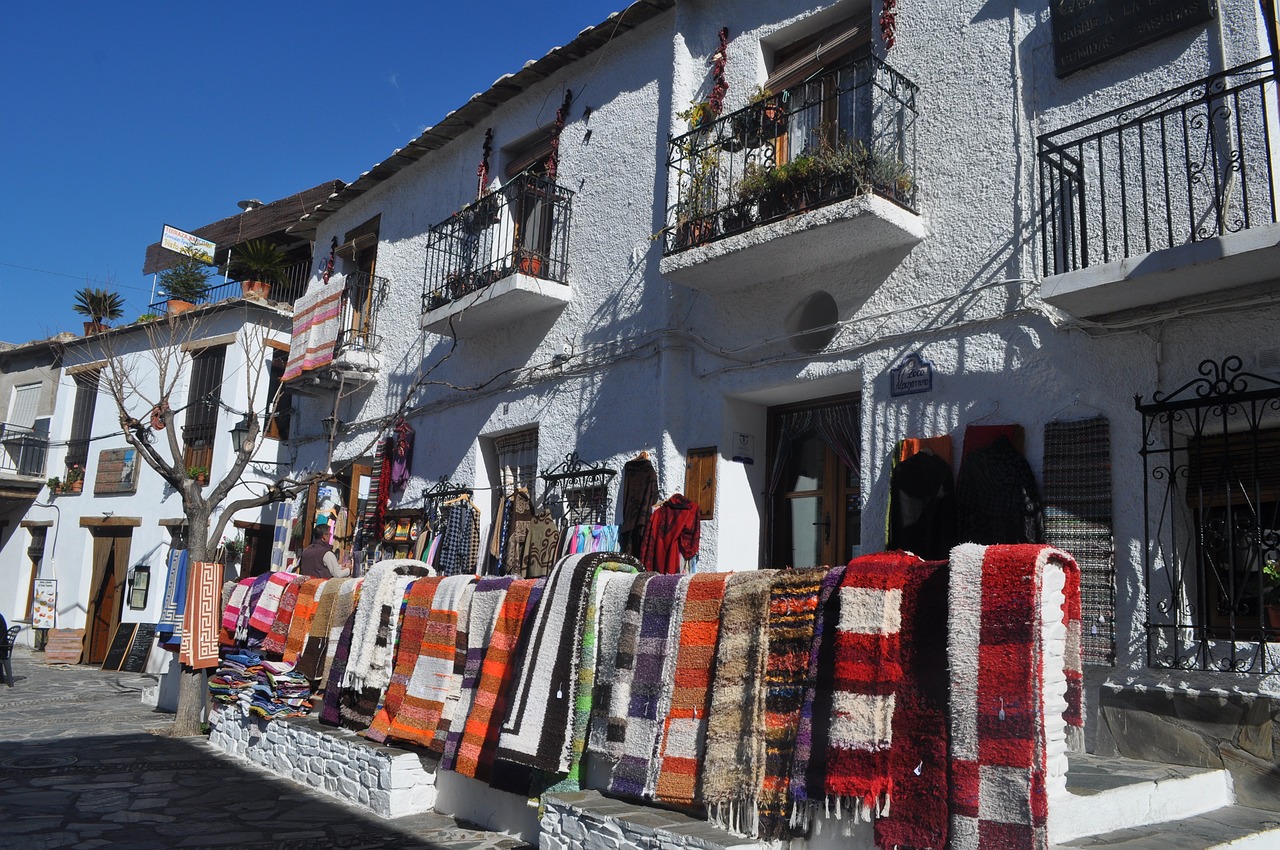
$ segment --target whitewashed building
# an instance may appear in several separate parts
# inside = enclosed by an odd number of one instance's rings
[[[547,493],[546,474],[568,459],[615,471],[644,451],[656,464],[661,496],[683,491],[703,506],[699,571],[832,563],[885,548],[894,457],[902,440],[951,437],[952,471],[960,469],[970,426],[1008,426],[1037,480],[1051,530],[1088,500],[1087,532],[1102,542],[1085,566],[1090,750],[1231,772],[1237,801],[1274,809],[1280,784],[1272,736],[1280,659],[1267,605],[1279,591],[1262,568],[1280,556],[1280,346],[1276,346],[1278,135],[1274,6],[1254,3],[931,4],[649,0],[635,4],[478,94],[304,217],[297,229],[333,249],[333,274],[311,288],[347,287],[336,363],[305,378],[299,469],[333,471],[355,520],[372,463],[371,438],[401,415],[417,431],[410,484],[388,507],[412,513],[432,491],[471,488],[487,525],[512,477]],[[1087,445],[1063,439],[1081,421],[1094,425]],[[1201,811],[1232,799],[1226,772],[1222,794],[1203,796]],[[608,480],[609,520],[618,500],[619,475]],[[1081,493],[1083,466],[1103,470]]]

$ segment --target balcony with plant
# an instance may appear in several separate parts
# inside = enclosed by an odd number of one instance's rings
[[[569,298],[568,273],[568,237],[573,193],[547,177],[525,172],[502,187],[486,194],[429,230],[424,278],[422,327],[435,332],[447,333],[450,329],[483,330],[529,314],[563,305]]]
[[[795,265],[797,246],[786,235],[828,225],[845,232],[842,239],[823,239],[822,255],[799,258],[801,263],[832,264],[887,248],[915,245],[924,235],[919,216],[916,168],[916,86],[876,56],[867,54],[778,94],[758,88],[747,107],[717,118],[699,102],[681,114],[691,129],[669,142],[669,216],[661,235],[664,245],[663,273],[677,281],[703,290],[743,286]],[[807,243],[800,254],[813,255]]]
[[[105,322],[118,320],[124,313],[125,298],[119,294],[104,288],[85,287],[75,293],[73,311],[89,320],[83,323],[85,336],[106,330],[108,326]]]

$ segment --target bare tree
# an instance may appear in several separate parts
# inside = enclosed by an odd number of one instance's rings
[[[267,326],[245,321],[235,339],[245,353],[246,410],[233,412],[244,415],[247,432],[241,444],[234,446],[234,460],[219,479],[203,484],[185,462],[185,447],[177,432],[177,415],[191,405],[212,403],[210,398],[190,398],[188,390],[192,354],[187,344],[200,338],[205,316],[177,315],[144,324],[147,346],[125,351],[120,344],[125,335],[107,334],[96,352],[104,363],[100,383],[116,406],[123,435],[140,457],[180,495],[186,523],[189,558],[193,561],[207,561],[215,553],[228,522],[237,512],[291,499],[308,487],[319,475],[251,482],[263,491],[224,503],[241,481],[264,440],[263,414],[274,409],[280,394],[262,404],[260,390],[268,361]],[[176,737],[200,734],[200,717],[206,683],[205,673],[183,666],[173,733]]]

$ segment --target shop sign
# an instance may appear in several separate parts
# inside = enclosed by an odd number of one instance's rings
[[[161,247],[177,253],[194,257],[212,265],[216,247],[215,243],[169,225],[164,225],[162,234]]]
[[[754,464],[754,435],[734,431],[731,461],[750,465]]]
[[[1050,4],[1056,75],[1061,78],[1084,68],[1097,64],[1193,26],[1213,20],[1216,12],[1216,0],[1053,0]]]
[[[898,366],[890,370],[890,393],[893,397],[928,392],[933,389],[933,364],[918,353],[911,353],[906,356]]]
[[[35,579],[35,583],[32,613],[33,628],[44,629],[51,629],[55,627],[57,588],[57,581],[52,579]]]

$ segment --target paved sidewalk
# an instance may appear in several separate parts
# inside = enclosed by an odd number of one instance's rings
[[[44,665],[39,654],[18,648],[13,665],[18,684],[11,688],[0,684],[0,848],[39,850],[46,848],[232,848],[318,850],[326,848],[449,848],[453,850],[511,850],[528,846],[510,837],[473,828],[444,815],[429,814],[389,820],[308,790],[217,752],[203,738],[175,739],[154,733],[169,728],[172,716],[152,710],[139,702],[142,688],[154,684],[154,677],[102,672],[95,668]]]

